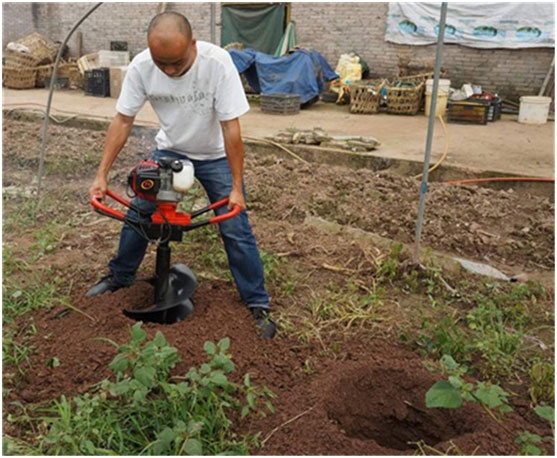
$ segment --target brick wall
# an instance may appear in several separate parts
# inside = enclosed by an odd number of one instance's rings
[[[334,68],[341,53],[355,51],[368,63],[373,77],[393,77],[399,73],[399,58],[409,58],[411,62],[434,60],[436,45],[422,46],[395,45],[384,41],[385,25],[388,3],[366,3],[292,3],[291,17],[296,23],[297,43],[311,47],[320,52]],[[481,85],[486,90],[497,92],[507,98],[517,100],[520,95],[537,95],[554,56],[554,48],[540,48],[517,50],[498,49],[484,50],[455,45],[444,45],[442,65],[447,72],[454,88],[468,82]],[[146,47],[146,29],[151,18],[158,10],[160,3],[105,3],[90,16],[78,29],[83,35],[83,54],[103,49],[110,49],[110,41],[126,41],[133,56]],[[3,3],[3,46],[35,29],[53,40],[62,41],[69,30],[95,3]],[[198,39],[211,41],[211,3],[167,3],[167,9],[181,12],[189,18]],[[216,41],[220,44],[220,5],[216,3]],[[71,53],[77,53],[75,33],[68,43]]]

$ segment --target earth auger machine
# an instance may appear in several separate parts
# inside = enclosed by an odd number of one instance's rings
[[[128,174],[128,186],[134,196],[153,202],[156,208],[154,213],[147,214],[132,203],[109,189],[105,195],[116,202],[134,211],[135,215],[124,213],[108,205],[99,198],[92,199],[91,203],[95,211],[103,215],[125,223],[142,237],[157,244],[155,275],[150,281],[154,286],[154,306],[144,309],[125,308],[124,315],[139,321],[171,324],[185,319],[193,310],[192,296],[197,286],[197,280],[190,268],[183,264],[171,265],[171,249],[169,243],[182,241],[184,233],[206,225],[219,223],[237,216],[241,210],[239,206],[234,205],[231,210],[223,214],[200,220],[193,221],[200,216],[228,205],[230,198],[225,198],[193,212],[187,213],[176,211],[186,192],[193,184],[194,180],[193,164],[189,161],[163,157],[156,160],[141,160]]]

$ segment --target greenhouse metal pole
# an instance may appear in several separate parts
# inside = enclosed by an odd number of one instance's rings
[[[40,198],[42,181],[44,169],[44,165],[47,134],[54,88],[58,69],[64,49],[69,39],[80,25],[98,8],[104,3],[100,2],[93,6],[90,10],[77,21],[68,33],[59,48],[55,61],[51,77],[46,107],[45,116],[43,123],[39,160],[38,180],[37,191],[37,198]]]
[[[442,53],[447,10],[447,2],[441,3],[441,12],[440,17],[434,74],[432,90],[426,142],[425,158],[424,160],[422,181],[420,189],[420,197],[416,230],[415,237],[415,243],[414,262],[419,263],[420,240],[422,231],[424,210],[425,206],[425,198],[427,191],[429,165],[430,161],[433,133],[436,115],[436,109]]]

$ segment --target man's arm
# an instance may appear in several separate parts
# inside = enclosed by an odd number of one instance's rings
[[[224,138],[225,149],[232,174],[233,183],[232,184],[232,190],[230,196],[229,207],[230,209],[234,203],[244,210],[246,206],[243,191],[243,180],[244,158],[244,148],[241,133],[239,118],[226,121],[221,121],[221,125]]]
[[[131,132],[135,117],[127,116],[117,113],[109,126],[106,137],[105,142],[102,159],[95,179],[89,190],[89,194],[90,198],[104,198],[108,186],[107,181],[108,173],[114,161],[124,146]]]

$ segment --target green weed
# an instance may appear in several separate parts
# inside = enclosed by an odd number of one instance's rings
[[[431,296],[431,313],[423,317],[420,329],[414,338],[417,346],[426,350],[428,354],[437,356],[450,355],[464,362],[475,362],[475,367],[483,377],[492,378],[509,376],[519,372],[528,372],[535,359],[528,355],[533,351],[525,345],[527,326],[532,326],[535,318],[543,307],[541,301],[545,293],[536,285],[515,285],[504,287],[497,283],[486,283],[480,288],[472,289],[472,284],[468,285],[462,283],[457,287],[458,297],[447,300],[439,293],[435,281],[427,281],[426,295]]]
[[[246,455],[250,446],[257,445],[256,437],[248,436],[239,437],[232,433],[229,414],[237,410],[242,416],[274,410],[270,400],[273,395],[268,389],[253,386],[247,374],[240,386],[232,382],[226,376],[236,369],[228,353],[229,339],[223,339],[217,344],[208,341],[204,347],[209,361],[198,368],[193,368],[183,377],[171,376],[170,371],[180,360],[177,350],[170,346],[162,334],[158,331],[153,340],[147,341],[147,335],[139,322],[132,327],[130,343],[119,346],[119,352],[109,366],[115,372],[115,379],[103,381],[97,394],[86,394],[69,400],[63,396],[42,420],[49,426],[38,446],[42,453],[52,455],[111,454],[122,455],[182,455],[223,454]]]
[[[497,417],[492,413],[495,408],[500,415],[513,410],[508,403],[509,394],[498,385],[481,381],[474,384],[466,381],[462,378],[468,371],[467,367],[463,365],[459,365],[450,355],[444,355],[440,361],[443,371],[447,376],[447,380],[438,381],[430,388],[426,394],[426,407],[431,408],[435,407],[452,408],[457,408],[461,407],[464,401],[475,402],[481,405],[491,417],[499,423],[502,421]]]
[[[530,385],[529,392],[532,399],[535,403],[546,402],[552,405],[554,404],[555,382],[554,362],[552,361],[544,362],[546,361],[538,361],[533,364],[529,371]]]

